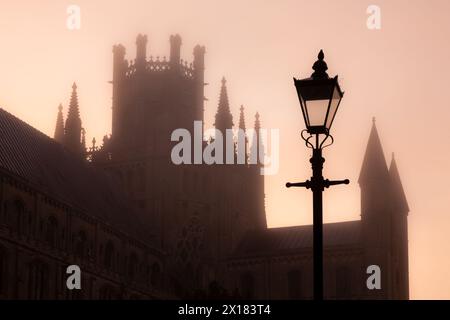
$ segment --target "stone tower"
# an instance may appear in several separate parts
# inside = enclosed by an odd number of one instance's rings
[[[408,266],[407,214],[409,210],[399,176],[395,161],[393,158],[390,169],[388,169],[374,119],[358,183],[361,189],[361,213],[363,245],[365,254],[364,261],[364,266],[377,265],[381,268],[381,290],[374,290],[370,292],[371,298],[390,299],[409,299]]]

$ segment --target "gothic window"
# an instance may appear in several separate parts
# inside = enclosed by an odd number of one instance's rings
[[[34,261],[29,264],[28,283],[28,291],[29,299],[39,300],[48,298],[49,294],[49,270],[48,266],[44,263],[40,261]]]
[[[351,296],[351,272],[349,268],[344,266],[345,267],[339,267],[336,271],[336,298],[339,299],[349,299]]]
[[[56,247],[57,243],[57,235],[58,225],[57,220],[54,216],[50,216],[47,220],[46,225],[45,236],[45,240],[47,244],[53,247]]]
[[[113,243],[110,241],[107,242],[104,253],[104,267],[109,270],[112,270],[114,265],[113,259],[114,259],[115,252]]]
[[[130,256],[128,263],[128,275],[131,280],[133,280],[136,276],[137,271],[138,261],[137,257],[135,253],[132,253]]]
[[[204,249],[204,227],[201,225],[198,213],[194,213],[188,222],[186,226],[185,225],[181,231],[181,234],[177,244],[177,257],[179,263],[186,267],[190,266],[194,269],[198,264],[200,258]]]
[[[161,284],[161,270],[159,264],[155,262],[156,263],[153,263],[151,270],[151,285],[154,287],[159,287]]]
[[[24,204],[21,200],[17,199],[7,204],[7,218],[8,224],[12,230],[19,234],[23,234],[25,230],[24,231],[25,213],[25,208]]]
[[[74,254],[80,258],[83,258],[87,256],[87,250],[88,252],[87,243],[87,238],[86,233],[82,230],[76,234],[74,241]]]
[[[254,298],[255,286],[255,281],[253,275],[249,272],[245,272],[247,273],[242,274],[240,279],[241,285],[241,289],[242,295],[244,299],[250,299]]]
[[[287,276],[288,284],[287,282],[288,287],[288,291],[289,299],[299,299],[302,297],[301,284],[301,271],[299,270],[292,270],[288,272]]]

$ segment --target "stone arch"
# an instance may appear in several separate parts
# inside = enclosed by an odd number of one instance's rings
[[[160,287],[162,282],[161,279],[161,274],[162,276],[161,270],[162,272],[160,265],[156,262],[155,261],[152,265],[151,270],[151,275],[150,282],[153,287],[158,288]]]
[[[56,247],[58,242],[58,221],[56,217],[52,215],[51,215],[47,218],[46,222],[45,227],[44,241],[49,245],[53,247]]]
[[[33,300],[37,300],[48,299],[50,295],[50,277],[49,266],[44,262],[40,260],[32,260],[28,265],[28,282],[27,280],[28,288],[28,298]]]
[[[85,258],[87,256],[88,250],[88,242],[87,233],[82,229],[75,234],[74,239],[74,253],[77,257],[81,258]]]
[[[115,260],[114,262],[115,256],[115,248],[113,243],[109,240],[105,246],[103,263],[105,268],[109,270],[114,270],[115,264]]]
[[[131,280],[135,279],[137,275],[138,269],[138,258],[135,252],[132,252],[130,255],[128,262],[128,275]]]
[[[24,234],[26,231],[27,221],[26,208],[25,203],[21,197],[18,196],[5,203],[5,219],[8,226],[14,231],[19,234]]]

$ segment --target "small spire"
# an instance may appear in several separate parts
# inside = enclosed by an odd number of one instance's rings
[[[233,119],[232,115],[230,111],[229,103],[225,77],[223,77],[221,82],[222,82],[221,90],[219,100],[218,108],[217,112],[215,116],[215,121],[214,126],[224,134],[226,129],[231,129],[233,126]]]
[[[63,109],[62,104],[59,104],[58,109],[57,117],[54,135],[54,139],[60,143],[63,143],[64,141],[64,122],[62,110]]]
[[[68,148],[73,152],[78,153],[83,153],[84,151],[81,142],[82,126],[81,122],[78,102],[77,91],[77,86],[75,81],[72,86],[72,92],[69,105],[69,108],[65,124],[65,130],[64,145]]]
[[[314,63],[313,67],[314,73],[310,76],[314,79],[325,79],[329,78],[327,73],[326,72],[327,68],[328,69],[326,62],[324,60],[324,55],[323,50],[320,50],[319,54],[318,55],[318,60]]]
[[[255,117],[255,130],[259,130],[260,128],[260,116],[258,112],[256,112]]]
[[[243,105],[241,105],[240,110],[239,127],[239,128],[244,130],[244,132],[246,128],[245,126],[245,122],[244,109]]]
[[[74,82],[72,86],[72,92],[70,100],[68,113],[66,121],[66,128],[68,125],[68,123],[79,122],[81,123],[79,111],[78,99],[77,94],[77,86],[75,82]],[[81,125],[79,129],[80,131],[81,134]]]
[[[380,183],[383,181],[387,181],[388,177],[388,170],[383,150],[377,129],[373,121],[372,127],[369,138],[358,182],[361,184],[369,184]]]
[[[372,118],[372,122],[375,126],[376,122],[376,118],[374,115]]]
[[[389,171],[391,182],[391,192],[394,210],[399,214],[408,214],[409,210],[409,206],[407,200],[402,184],[400,176],[396,162],[394,156],[394,152],[393,155],[390,166]]]
[[[252,140],[252,144],[250,150],[251,158],[254,162],[255,160],[260,167],[261,165],[261,153],[260,151],[259,153],[260,147],[263,153],[264,149],[264,148],[260,134],[261,125],[260,120],[260,116],[258,112],[256,112],[255,117],[254,129],[255,131]]]

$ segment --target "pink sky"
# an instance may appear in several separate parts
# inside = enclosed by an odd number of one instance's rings
[[[302,190],[285,190],[285,181],[302,180],[310,176],[309,155],[298,134],[304,126],[291,77],[309,76],[318,51],[323,48],[330,75],[338,74],[345,94],[333,128],[336,143],[325,152],[325,176],[335,179],[349,178],[352,184],[327,190],[324,197],[325,222],[359,219],[360,209],[357,180],[373,116],[377,117],[377,124],[387,158],[395,154],[411,210],[409,218],[410,260],[410,290],[412,299],[450,298],[450,279],[446,275],[450,269],[449,242],[450,212],[449,128],[450,106],[446,94],[449,90],[450,58],[450,1],[364,1],[360,0],[328,1],[214,1],[210,0],[174,1],[103,1],[99,0],[49,1],[22,1],[2,0],[0,4],[0,106],[49,135],[53,135],[57,107],[60,102],[67,108],[73,80],[78,84],[81,115],[89,142],[94,135],[99,142],[103,135],[110,132],[111,112],[112,44],[121,43],[127,47],[127,59],[134,59],[136,33],[147,33],[149,40],[148,55],[169,55],[169,34],[178,33],[183,37],[182,58],[192,61],[192,48],[198,43],[206,46],[206,112],[206,127],[211,127],[217,104],[221,77],[226,76],[231,107],[236,123],[241,103],[246,107],[247,126],[253,126],[253,114],[259,110],[264,128],[280,128],[281,149],[279,174],[266,178],[266,205],[270,227],[312,223],[312,204],[310,191]],[[70,3],[81,7],[81,29],[73,32],[66,28],[66,9]],[[368,30],[366,26],[367,8],[371,3],[381,7],[381,30]]]

